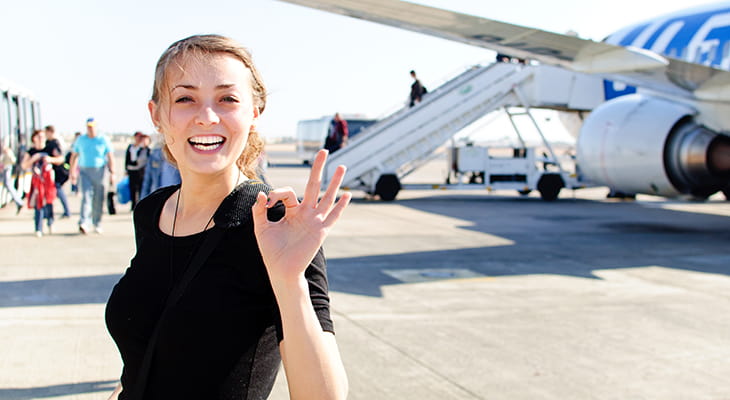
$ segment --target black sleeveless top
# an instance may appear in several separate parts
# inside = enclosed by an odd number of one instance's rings
[[[278,344],[283,338],[279,310],[254,236],[250,210],[256,196],[242,189],[248,184],[244,183],[233,191],[221,204],[215,214],[215,229],[225,229],[225,234],[204,265],[162,323],[145,391],[145,399],[266,399],[270,393],[280,364]],[[162,188],[140,201],[133,213],[137,251],[129,267],[114,288],[106,306],[106,325],[120,352],[124,366],[121,379],[123,389],[119,400],[127,399],[137,381],[147,344],[162,311],[167,295],[183,274],[193,254],[202,243],[205,232],[173,239],[159,230],[159,219],[164,202],[178,189],[180,185]],[[313,306],[323,330],[332,332],[324,255],[321,248],[304,274],[308,281]],[[270,209],[269,219],[275,220],[282,217],[284,211],[282,206]]]

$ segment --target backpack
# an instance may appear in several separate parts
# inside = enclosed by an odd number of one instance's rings
[[[63,185],[69,178],[70,174],[70,162],[71,152],[68,152],[65,157],[63,164],[59,165],[54,165],[53,167],[55,174],[55,182],[59,184],[59,185]]]

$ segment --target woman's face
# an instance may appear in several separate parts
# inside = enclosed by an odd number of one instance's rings
[[[169,71],[167,85],[169,92],[161,94],[160,105],[150,102],[150,110],[153,120],[167,138],[167,146],[175,159],[181,172],[187,171],[202,174],[213,174],[236,168],[235,163],[245,148],[250,130],[258,115],[258,111],[253,105],[251,82],[251,73],[240,60],[230,55],[222,53],[202,60],[187,59],[182,65],[182,70]]]
[[[32,142],[35,149],[42,149],[45,147],[46,137],[44,132],[41,132],[32,137]]]

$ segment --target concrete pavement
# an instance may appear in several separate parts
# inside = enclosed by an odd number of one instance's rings
[[[490,196],[481,192],[402,192],[393,203],[379,203],[357,197],[325,244],[329,265],[332,305],[338,340],[350,379],[351,399],[730,399],[730,250],[730,203],[714,200],[708,203],[685,203],[641,196],[638,202],[603,201],[604,191],[598,189],[566,194],[554,204],[505,192]],[[75,218],[58,221],[53,236],[34,238],[30,210],[16,216],[11,206],[0,212],[0,399],[105,399],[119,376],[122,363],[103,323],[104,304],[111,288],[123,272],[134,252],[131,216],[126,206],[119,206],[117,216],[104,215],[104,235],[77,236]],[[273,167],[268,172],[275,185],[291,184],[300,192],[307,171],[299,166]],[[282,373],[271,399],[288,399]],[[78,198],[72,198],[74,212],[78,212]]]

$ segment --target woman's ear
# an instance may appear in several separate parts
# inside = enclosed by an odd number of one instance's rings
[[[160,130],[160,122],[158,108],[157,104],[152,100],[151,99],[148,103],[148,108],[150,115],[150,117],[156,130],[160,133],[162,133],[158,131]]]

